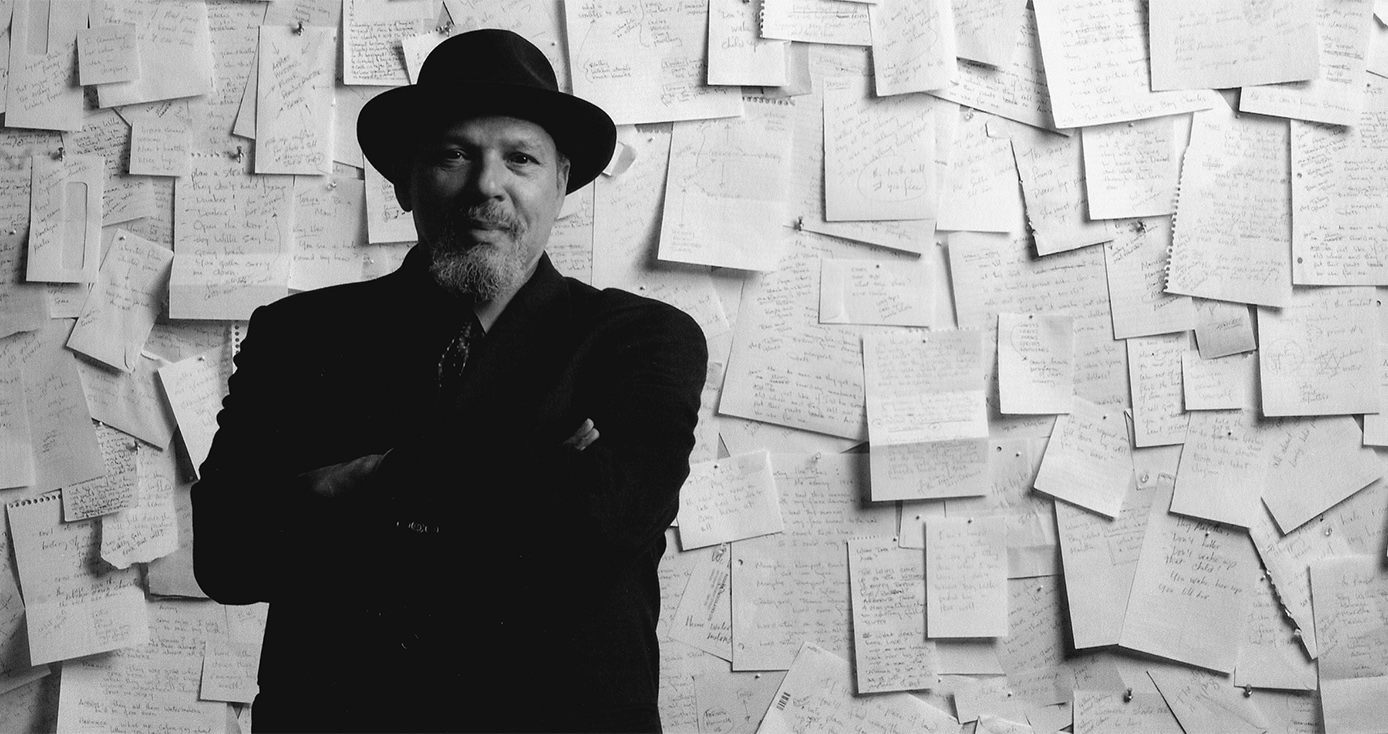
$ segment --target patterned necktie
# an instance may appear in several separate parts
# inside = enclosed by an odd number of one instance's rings
[[[469,317],[458,332],[445,348],[439,358],[437,369],[437,377],[440,394],[450,400],[456,396],[461,386],[463,373],[471,350],[484,334],[483,329],[475,314],[469,309]]]

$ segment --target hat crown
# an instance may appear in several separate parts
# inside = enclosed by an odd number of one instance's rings
[[[424,87],[444,87],[458,83],[477,83],[506,84],[558,91],[556,75],[547,57],[527,39],[509,30],[497,29],[479,29],[453,36],[440,44],[428,55],[420,71],[417,86]]]

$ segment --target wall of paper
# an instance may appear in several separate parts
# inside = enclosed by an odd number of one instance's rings
[[[381,276],[395,269],[415,238],[412,222],[354,142],[356,112],[379,91],[411,82],[428,51],[450,34],[477,27],[509,27],[534,41],[554,63],[563,87],[605,107],[620,126],[618,152],[604,176],[569,197],[548,248],[560,271],[600,287],[620,287],[682,307],[705,329],[711,356],[696,449],[662,570],[662,714],[666,731],[1193,732],[1370,732],[1388,718],[1388,500],[1383,452],[1388,440],[1388,7],[1380,0],[1207,0],[1201,3],[1031,0],[525,0],[2,0],[0,159],[0,691],[0,731],[248,731],[265,606],[227,607],[204,599],[191,577],[189,490],[210,444],[232,359],[252,309],[296,292]]]

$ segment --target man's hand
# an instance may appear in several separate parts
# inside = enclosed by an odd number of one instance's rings
[[[591,419],[585,419],[576,432],[561,444],[573,448],[577,451],[582,451],[598,439],[600,435]]]
[[[318,496],[327,498],[340,499],[361,493],[369,484],[384,454],[371,454],[348,462],[327,466],[301,474],[300,478],[304,481],[309,491]]]

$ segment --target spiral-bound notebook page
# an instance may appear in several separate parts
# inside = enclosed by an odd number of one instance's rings
[[[21,588],[24,595],[30,655],[32,664],[51,662],[142,644],[149,639],[147,606],[137,569],[114,570],[99,562],[99,527],[95,521],[61,522],[61,495],[53,493],[11,504],[7,508]]]

